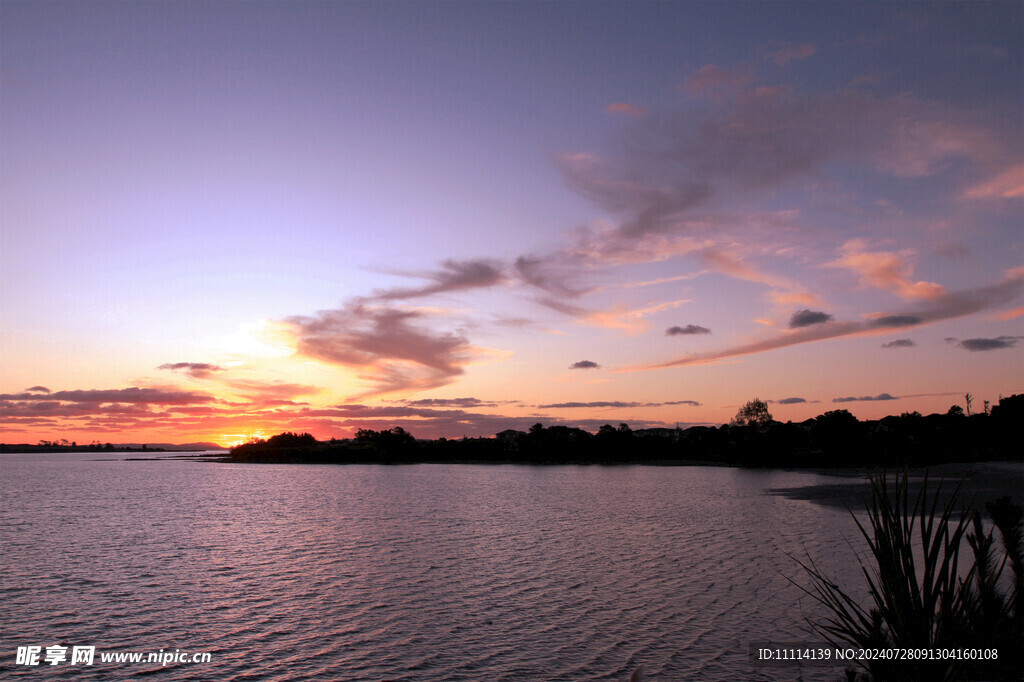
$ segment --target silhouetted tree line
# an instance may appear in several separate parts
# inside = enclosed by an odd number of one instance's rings
[[[491,438],[419,440],[400,426],[381,431],[360,429],[353,439],[318,441],[310,434],[284,433],[233,448],[230,455],[234,461],[330,463],[384,463],[455,462],[553,464],[698,463],[766,467],[832,467],[919,466],[953,461],[1020,460],[1020,429],[1024,422],[1024,393],[1001,399],[989,412],[968,416],[956,405],[946,413],[924,416],[914,412],[862,422],[845,409],[829,411],[801,423],[775,421],[762,400],[748,402],[732,422],[719,427],[699,426],[683,429],[632,429],[626,424],[604,425],[595,433],[572,427],[534,425],[527,431],[506,430]]]
[[[36,444],[10,444],[0,443],[0,453],[44,453],[67,452],[132,452],[145,451],[162,452],[164,448],[150,448],[146,445],[137,448],[122,446],[115,446],[111,443],[101,444],[97,440],[87,445],[80,445],[76,442],[61,439],[52,441],[41,440]]]

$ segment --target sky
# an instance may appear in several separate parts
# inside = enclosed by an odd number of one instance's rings
[[[778,421],[800,421],[840,408],[866,420],[906,412],[944,412],[972,393],[974,412],[1024,387],[1024,3],[642,2],[7,2],[0,4],[0,441],[238,442],[287,430],[345,439],[357,429],[401,426],[420,438],[485,436],[533,425],[665,427],[727,423],[747,400],[762,398]]]

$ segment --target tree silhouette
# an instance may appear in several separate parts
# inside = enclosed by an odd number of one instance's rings
[[[769,411],[766,402],[756,398],[748,402],[738,411],[731,424],[735,426],[755,426],[766,425],[773,421],[773,417]]]

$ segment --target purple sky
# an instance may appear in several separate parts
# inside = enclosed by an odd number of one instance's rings
[[[253,433],[303,429],[323,437],[400,424],[419,436],[484,435],[533,423],[665,425],[726,422],[747,399],[767,399],[777,420],[800,420],[840,406],[865,419],[905,411],[944,411],[969,391],[981,402],[1024,390],[1024,117],[1024,3],[707,3],[2,2],[0,176],[0,410],[5,440],[237,440]]]

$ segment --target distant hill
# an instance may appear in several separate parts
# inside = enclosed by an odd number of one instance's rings
[[[141,451],[164,452],[190,452],[210,450],[227,450],[227,448],[211,442],[197,442],[181,444],[165,443],[126,443],[94,445],[73,445],[54,442],[42,442],[35,444],[10,444],[0,443],[0,452],[9,453],[60,452],[124,452]]]

